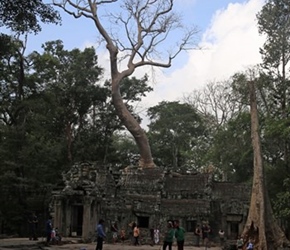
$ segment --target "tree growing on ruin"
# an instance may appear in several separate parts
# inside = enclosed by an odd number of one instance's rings
[[[123,79],[133,74],[137,68],[148,66],[167,68],[171,66],[173,60],[179,53],[192,47],[194,38],[197,32],[195,27],[187,29],[182,25],[181,16],[173,11],[174,4],[174,0],[98,0],[53,0],[53,4],[61,8],[67,13],[77,18],[84,17],[92,20],[98,32],[106,44],[110,60],[111,88],[112,102],[120,119],[128,130],[133,136],[139,149],[140,155],[139,166],[143,168],[155,167],[147,135],[141,127],[139,123],[128,110],[124,102],[120,93],[120,86]],[[126,62],[126,66],[121,69],[119,61]],[[185,33],[181,34],[182,29]]]
[[[283,231],[282,231],[274,217],[273,212],[268,193],[266,180],[265,176],[260,136],[260,131],[258,113],[256,93],[256,88],[255,86],[257,79],[252,77],[248,80],[244,78],[248,86],[250,101],[251,127],[251,134],[253,150],[253,161],[254,169],[251,198],[249,211],[245,227],[243,233],[247,240],[254,239],[255,245],[255,249],[264,250],[272,250],[277,249],[282,246],[288,245],[289,243]]]

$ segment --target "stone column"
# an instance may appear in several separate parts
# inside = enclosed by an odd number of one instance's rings
[[[69,199],[67,198],[65,205],[65,231],[62,232],[65,232],[64,236],[71,236],[71,225],[72,207]]]
[[[91,211],[92,197],[88,197],[86,195],[83,199],[83,216],[82,233],[82,238],[85,242],[86,241],[90,240],[91,237],[93,232],[93,229],[91,225],[92,224],[91,219]]]
[[[64,232],[64,226],[66,225],[63,225],[63,212],[62,196],[60,195],[55,195],[54,198],[54,211],[53,226],[54,228],[57,227],[61,233]]]

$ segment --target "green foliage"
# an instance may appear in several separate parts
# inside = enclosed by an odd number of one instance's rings
[[[60,21],[60,17],[57,11],[54,10],[50,5],[46,4],[41,0],[31,0],[27,1],[19,0],[0,0],[0,27],[5,27],[15,32],[20,32],[22,33],[31,31],[36,33],[42,30],[39,22],[46,23],[57,23]]]
[[[285,178],[283,182],[284,191],[276,194],[276,198],[274,201],[274,211],[276,211],[276,216],[279,218],[290,221],[290,208],[289,204],[290,198],[290,180],[289,178]]]
[[[252,178],[253,172],[253,152],[251,144],[250,115],[248,112],[237,114],[237,117],[233,118],[223,127],[216,131],[211,148],[208,153],[208,158],[212,161],[213,165],[222,170],[227,177],[227,181],[240,182],[245,182]]]
[[[261,65],[264,71],[260,79],[262,79],[259,84],[262,102],[262,108],[264,115],[263,121],[264,125],[262,132],[263,153],[267,169],[267,180],[270,196],[274,205],[274,211],[278,217],[289,220],[289,214],[287,200],[289,194],[287,185],[290,172],[290,144],[289,121],[290,114],[289,101],[289,90],[290,84],[289,77],[287,73],[290,57],[290,5],[289,1],[283,0],[268,0],[257,16],[258,18],[258,27],[260,33],[266,35],[266,41],[260,51],[262,56],[263,62]]]
[[[22,53],[23,49],[23,42],[6,36],[7,40],[5,52],[1,54],[0,89],[0,183],[0,219],[5,227],[5,233],[16,232],[21,233],[26,214],[32,211],[40,211],[43,215],[48,209],[51,190],[58,187],[62,182],[61,173],[69,168],[73,162],[84,161],[95,161],[113,164],[120,168],[131,162],[130,152],[136,152],[131,144],[115,135],[124,129],[111,103],[110,90],[107,84],[100,83],[103,71],[98,65],[97,55],[93,48],[87,48],[82,51],[78,49],[65,50],[61,40],[44,43],[42,52],[34,52],[26,56]],[[134,111],[134,103],[139,101],[146,92],[152,90],[147,84],[147,76],[141,79],[127,78],[122,83],[122,94],[130,110]]]
[[[269,0],[263,7],[259,14],[257,15],[258,19],[258,24],[259,32],[267,35],[266,41],[263,47],[260,51],[263,59],[263,67],[268,70],[275,68],[276,70],[282,63],[283,67],[288,63],[290,54],[290,45],[289,41],[290,35],[290,5],[288,0]]]
[[[206,131],[203,118],[193,107],[188,104],[181,104],[178,102],[162,102],[148,110],[148,114],[151,121],[149,125],[148,124],[149,130],[148,135],[150,140],[155,158],[157,165],[169,167],[175,170],[184,170],[196,169],[200,167],[202,163],[199,157],[204,149],[203,147],[206,143]]]

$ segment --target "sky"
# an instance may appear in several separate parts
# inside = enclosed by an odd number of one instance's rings
[[[198,47],[203,48],[200,50],[192,50],[182,54],[174,61],[170,69],[157,69],[154,73],[154,77],[150,78],[150,82],[155,90],[140,102],[139,108],[145,112],[148,107],[156,105],[163,100],[168,101],[175,101],[181,99],[183,95],[202,88],[209,82],[226,80],[235,73],[245,70],[249,67],[261,62],[261,57],[259,53],[259,48],[262,47],[265,38],[258,33],[256,15],[261,9],[266,0],[175,0],[176,8],[182,15],[185,23],[191,23],[197,26],[200,31],[197,39]],[[91,20],[83,18],[76,19],[63,12],[61,14],[63,20],[61,26],[51,25],[44,25],[42,32],[36,36],[29,36],[27,51],[31,52],[34,50],[40,50],[42,44],[47,41],[61,39],[66,49],[78,48],[82,49],[88,46],[96,46],[100,65],[106,69],[109,67],[109,57],[107,51],[97,47],[98,34]],[[151,69],[145,68],[136,72],[136,77],[140,77],[146,73],[153,75]],[[106,70],[108,78],[110,72]]]

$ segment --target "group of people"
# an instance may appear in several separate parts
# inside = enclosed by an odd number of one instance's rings
[[[194,233],[196,236],[196,243],[195,245],[199,247],[200,245],[200,239],[202,239],[202,243],[206,248],[209,247],[210,247],[210,240],[212,232],[212,230],[208,222],[204,222],[201,228],[199,224],[198,224],[196,228]],[[224,247],[225,243],[225,234],[224,230],[220,229],[218,233],[221,247]],[[236,242],[236,249],[243,249],[245,242],[242,236],[239,236]],[[250,238],[247,243],[245,249],[248,250],[253,250],[254,248],[254,243],[253,239]]]
[[[30,214],[28,218],[29,234],[29,240],[38,240],[37,235],[38,219],[35,213],[34,212]]]
[[[45,228],[46,240],[45,244],[48,245],[52,243],[56,244],[60,243],[61,239],[61,236],[59,232],[58,231],[58,227],[54,228],[52,224],[52,218],[50,215],[45,224]],[[32,212],[28,217],[28,221],[27,219],[28,224],[28,228],[29,240],[38,240],[37,234],[38,226],[38,218],[36,215],[36,213]]]
[[[52,216],[49,216],[48,221],[47,219],[45,228],[46,234],[46,244],[47,246],[51,244],[60,244],[62,238],[59,232],[57,227],[54,228],[52,222]]]
[[[201,243],[201,238],[202,240],[202,244],[207,247],[210,247],[210,237],[212,234],[212,230],[208,222],[206,222],[202,224],[202,226],[201,227],[198,223],[195,229],[194,233],[196,237],[196,246],[199,247]]]
[[[236,246],[237,250],[242,249],[243,249],[243,248],[245,244],[245,242],[243,236],[239,236],[236,242]],[[254,240],[251,238],[250,237],[248,243],[247,241],[246,248],[244,249],[249,250],[253,250],[254,248]]]
[[[184,250],[184,245],[185,229],[181,227],[178,219],[173,221],[168,221],[166,229],[163,236],[163,241],[162,250],[172,250],[172,246],[175,238],[176,240],[177,250]],[[198,224],[193,232],[196,236],[196,246],[200,247],[200,241],[202,238],[202,244],[206,247],[210,247],[210,235],[212,234],[212,230],[209,224],[206,222],[201,226]],[[58,243],[61,241],[61,237],[58,231],[58,229],[53,227],[52,222],[52,218],[50,215],[46,223],[46,243],[48,246],[51,242]],[[96,250],[103,250],[103,245],[104,239],[106,238],[106,234],[104,228],[104,220],[100,219],[96,226],[97,240]],[[28,219],[29,227],[29,240],[37,240],[36,231],[38,220],[36,215],[33,212]],[[136,222],[133,222],[129,224],[131,230],[130,235],[131,233],[132,244],[136,246],[139,245],[140,230]],[[152,245],[159,244],[160,236],[160,232],[158,228],[150,230]],[[117,242],[118,238],[118,226],[115,221],[111,226],[112,236],[113,240],[113,244]],[[245,245],[243,237],[239,236],[236,242],[236,249],[242,249]],[[225,242],[225,233],[223,230],[219,230],[220,243],[222,247]],[[254,250],[254,241],[250,238],[246,245],[246,250]],[[123,244],[126,236],[124,228],[122,228],[120,232],[120,238]]]
[[[172,246],[174,241],[174,238],[176,238],[177,248],[179,250],[183,250],[184,248],[184,243],[185,229],[182,227],[180,225],[178,220],[174,220],[176,221],[168,221],[167,227],[167,231],[165,232],[163,246],[162,250],[166,250],[168,245],[168,250],[172,250]]]
[[[167,229],[164,235],[163,250],[166,250],[168,246],[168,250],[172,250],[172,246],[175,238],[177,243],[177,250],[184,250],[184,244],[185,228],[181,227],[178,220],[173,221],[168,221],[167,225]],[[103,243],[106,237],[106,234],[104,228],[104,220],[100,219],[96,227],[97,241],[96,250],[103,250]],[[136,246],[140,244],[139,240],[140,234],[140,230],[136,222],[129,223],[131,230],[132,240],[132,244]],[[151,237],[153,241],[152,245],[153,244],[159,244],[159,235],[160,231],[156,228],[151,231]],[[117,236],[118,228],[116,223],[111,224],[111,228],[113,239],[114,244],[117,240]],[[126,230],[122,229],[120,235],[122,242],[124,242],[125,238],[125,231]]]

